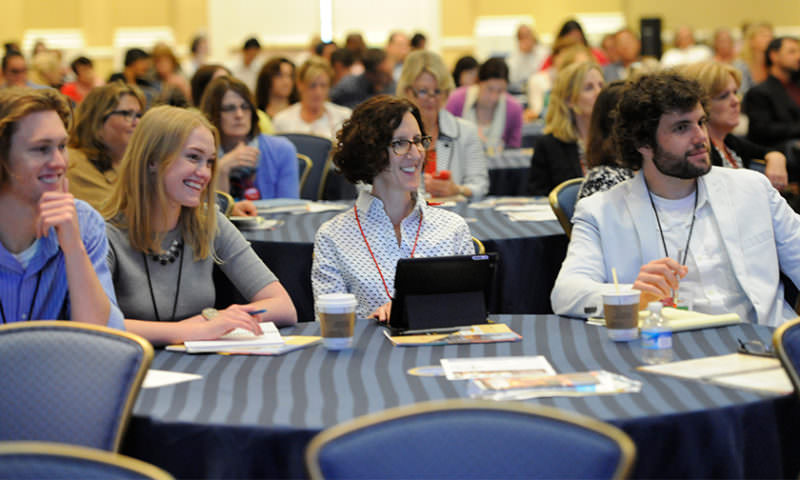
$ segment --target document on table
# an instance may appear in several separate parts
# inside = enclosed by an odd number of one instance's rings
[[[542,375],[555,375],[556,372],[544,356],[508,356],[502,357],[454,358],[439,360],[448,380],[459,380],[495,376],[502,376],[525,375],[529,376]]]
[[[143,381],[142,388],[157,388],[203,378],[201,375],[191,374],[179,372],[149,369]]]
[[[264,322],[259,324],[264,334],[258,336],[254,335],[250,332],[246,330],[237,328],[217,340],[187,341],[184,344],[188,353],[207,353],[228,350],[233,348],[258,347],[273,345],[284,345],[284,340],[273,322]]]
[[[475,325],[463,328],[453,333],[410,335],[397,335],[393,336],[389,334],[388,330],[384,330],[384,335],[396,346],[429,346],[455,344],[486,343],[505,342],[514,342],[523,339],[520,335],[512,331],[506,324],[500,323],[495,324]]]
[[[700,329],[731,325],[743,322],[738,315],[734,313],[714,315],[693,311],[678,309],[670,307],[666,307],[662,309],[662,316],[666,322],[668,328],[674,332]],[[597,318],[593,317],[588,319],[587,323],[591,325],[605,326],[605,322],[604,318]],[[639,311],[639,318],[640,325],[649,314],[649,311]]]
[[[544,221],[557,220],[557,218],[549,205],[535,204],[528,204],[526,205],[503,205],[495,208],[496,211],[505,213],[511,221],[517,222],[520,221]]]
[[[709,357],[668,363],[659,365],[642,366],[637,369],[645,372],[654,373],[701,381],[728,387],[783,394],[792,392],[793,388],[792,384],[778,359],[738,353]]]

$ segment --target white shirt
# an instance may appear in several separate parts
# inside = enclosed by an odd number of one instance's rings
[[[257,79],[262,63],[261,57],[258,57],[252,61],[247,67],[241,59],[229,67],[234,77],[240,80],[247,85],[251,92],[255,95]]]
[[[308,123],[303,120],[300,114],[302,104],[298,102],[277,114],[272,121],[275,133],[300,133],[313,134],[333,139],[345,120],[349,118],[352,112],[349,108],[337,105],[330,102],[325,102],[325,113],[319,118],[312,123]]]
[[[463,218],[456,214],[440,208],[427,206],[418,194],[415,208],[401,223],[401,240],[399,246],[396,238],[394,228],[384,209],[383,201],[362,189],[356,202],[363,236],[356,221],[353,207],[323,224],[316,233],[312,271],[312,285],[315,298],[322,294],[333,293],[353,293],[358,301],[356,316],[365,319],[377,308],[390,301],[375,262],[377,261],[390,294],[394,296],[394,280],[397,261],[401,258],[409,258],[419,233],[414,257],[427,257],[466,254],[474,254],[474,249],[469,228]],[[364,236],[375,257],[374,261],[366,245]],[[423,220],[420,228],[420,214]]]
[[[700,62],[703,61],[710,60],[713,55],[711,49],[704,45],[693,45],[685,49],[672,48],[665,52],[661,59],[661,63],[663,67],[669,67]]]
[[[542,45],[536,45],[533,50],[529,53],[522,52],[518,50],[514,51],[508,56],[506,61],[509,68],[509,83],[516,88],[523,89],[527,86],[526,83],[531,76],[539,71],[549,53],[548,49]]]
[[[686,259],[687,275],[681,279],[678,296],[694,310],[710,314],[737,313],[741,319],[754,320],[757,315],[735,275],[727,251],[724,247],[719,227],[713,217],[703,183],[698,183],[700,194],[697,204],[696,218]],[[695,197],[694,193],[682,199],[672,200],[652,195],[669,253],[665,255],[682,262],[684,253],[678,258],[678,250],[685,249],[690,229]]]

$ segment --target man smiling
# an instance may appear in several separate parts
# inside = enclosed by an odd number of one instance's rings
[[[568,252],[551,295],[553,310],[562,315],[584,316],[602,311],[602,293],[612,288],[612,267],[617,270],[620,282],[641,291],[641,305],[670,297],[680,285],[680,297],[692,300],[694,310],[714,314],[735,312],[744,320],[774,326],[797,316],[784,299],[778,273],[783,272],[797,284],[800,279],[800,220],[765,177],[755,172],[711,167],[706,122],[706,98],[698,84],[671,73],[643,76],[628,86],[620,100],[614,134],[619,153],[629,163],[641,167],[635,178],[578,203]]]
[[[0,92],[0,323],[45,319],[73,319],[85,322],[122,328],[122,315],[117,306],[106,260],[107,246],[104,220],[90,206],[69,194],[65,175],[67,164],[66,151],[67,129],[71,113],[64,97],[52,89],[11,88]]]

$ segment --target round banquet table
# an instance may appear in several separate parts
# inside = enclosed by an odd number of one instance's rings
[[[393,347],[373,320],[357,320],[353,350],[336,353],[327,351],[320,344],[276,357],[257,356],[193,355],[158,350],[151,368],[199,374],[203,379],[142,391],[134,407],[132,420],[125,437],[122,453],[156,464],[179,478],[304,478],[303,453],[312,436],[328,426],[387,408],[430,400],[468,397],[465,381],[449,381],[442,377],[409,375],[408,370],[419,366],[438,365],[441,358],[534,355],[544,355],[559,373],[604,369],[642,381],[641,392],[603,396],[542,398],[527,402],[551,406],[605,420],[623,429],[638,446],[633,478],[796,478],[800,467],[800,407],[796,396],[758,393],[640,372],[640,350],[637,342],[616,344],[608,340],[604,328],[587,325],[582,321],[549,315],[501,315],[493,317],[523,336],[521,342],[507,343],[413,347]],[[737,339],[770,341],[772,330],[762,326],[744,324],[674,334],[675,359],[686,359],[735,352]],[[307,323],[280,330],[282,334],[319,335],[318,323]]]
[[[549,295],[565,255],[568,241],[558,221],[513,222],[503,213],[490,208],[473,208],[469,203],[459,203],[451,209],[466,219],[472,234],[484,244],[487,252],[497,252],[499,256],[494,293],[490,299],[489,310],[494,313],[552,313]],[[311,284],[311,270],[314,236],[320,225],[342,211],[328,211],[317,213],[291,214],[287,213],[269,214],[268,218],[280,219],[282,224],[273,230],[246,230],[242,232],[251,243],[256,253],[277,276],[292,298],[300,321],[313,321],[313,296]],[[241,303],[242,299],[224,275],[218,270],[214,273],[217,290],[217,306],[226,307],[232,303]],[[545,203],[546,199],[540,198],[536,202]]]

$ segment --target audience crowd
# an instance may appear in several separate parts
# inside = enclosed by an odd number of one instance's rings
[[[3,323],[40,319],[75,319],[129,329],[157,343],[216,338],[237,327],[258,333],[260,320],[292,325],[298,318],[285,288],[216,205],[218,196],[231,195],[237,214],[256,215],[252,200],[300,197],[299,147],[280,134],[307,134],[331,140],[331,166],[358,190],[353,208],[327,222],[317,231],[312,276],[314,294],[353,292],[359,301],[358,314],[385,320],[389,317],[397,258],[473,253],[470,230],[463,218],[428,204],[430,197],[474,201],[490,192],[489,160],[525,144],[524,131],[534,131],[527,182],[529,195],[545,196],[565,180],[583,177],[569,250],[551,297],[555,313],[581,316],[595,308],[615,266],[621,280],[642,291],[644,300],[666,299],[679,280],[693,293],[697,309],[735,311],[748,321],[776,325],[794,315],[783,301],[779,270],[798,282],[800,218],[795,213],[800,167],[800,40],[775,34],[768,23],[750,23],[740,30],[718,29],[702,43],[686,24],[675,29],[673,42],[660,59],[644,50],[638,32],[628,27],[606,34],[598,46],[591,45],[580,23],[571,18],[544,45],[531,25],[520,25],[515,31],[516,47],[504,57],[462,57],[449,68],[422,33],[392,32],[382,47],[368,47],[360,33],[349,34],[343,46],[314,38],[308,51],[295,58],[269,55],[257,37],[246,38],[232,63],[208,64],[208,39],[201,35],[191,40],[190,55],[182,63],[169,44],[126,50],[122,69],[102,82],[90,57],[66,58],[40,41],[29,58],[10,42],[3,56],[0,99],[0,216],[15,216],[0,223],[0,307]],[[212,268],[216,263],[249,303],[215,310]],[[767,262],[755,249],[772,252]],[[636,246],[624,239],[650,239]]]

